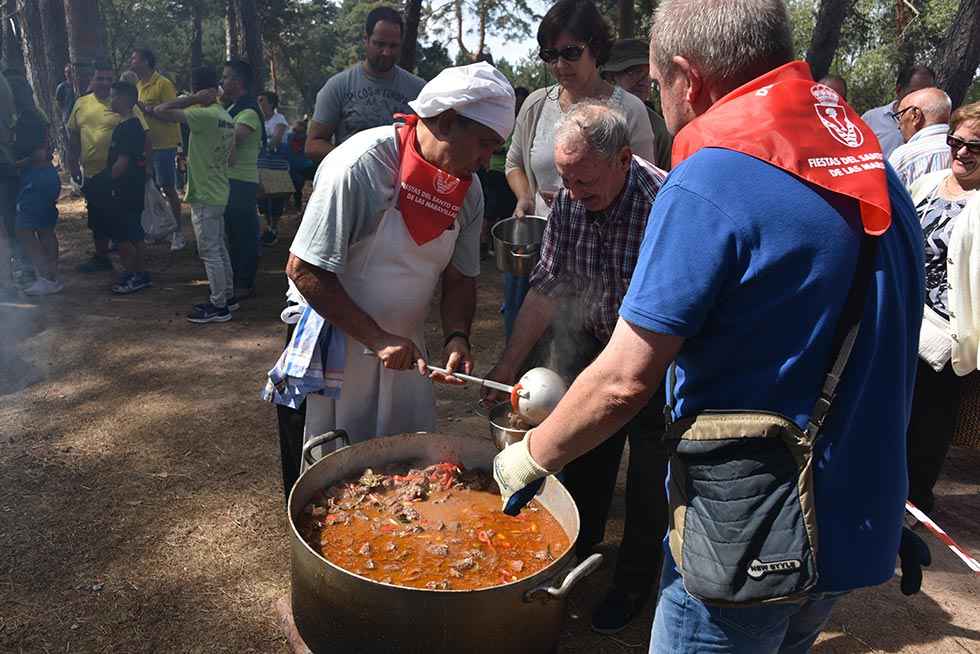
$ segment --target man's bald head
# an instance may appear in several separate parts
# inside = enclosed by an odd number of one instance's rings
[[[932,125],[948,123],[951,111],[951,101],[948,95],[941,89],[934,87],[927,87],[910,93],[901,100],[896,113],[900,115],[899,124],[900,129],[906,142],[917,132]]]

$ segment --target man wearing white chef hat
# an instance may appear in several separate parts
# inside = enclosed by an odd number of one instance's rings
[[[297,333],[314,324],[318,352],[303,354],[303,334],[296,335],[270,375],[276,402],[285,403],[292,389],[302,388],[307,400],[305,439],[335,429],[345,429],[354,442],[377,436],[435,429],[434,398],[428,370],[423,327],[436,286],[441,283],[441,313],[444,338],[443,359],[448,370],[472,371],[469,335],[476,302],[474,281],[480,270],[480,233],[484,204],[482,189],[474,173],[510,135],[514,121],[515,92],[504,76],[488,63],[446,69],[424,87],[416,100],[409,103],[417,115],[397,117],[397,123],[360,132],[332,151],[319,167],[310,201],[292,245],[287,266],[291,299],[300,305]],[[434,373],[431,378],[455,384],[454,378]]]

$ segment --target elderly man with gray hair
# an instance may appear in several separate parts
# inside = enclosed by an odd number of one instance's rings
[[[533,348],[551,325],[555,334],[551,343],[554,365],[571,381],[606,345],[616,325],[620,306],[636,263],[651,206],[667,174],[630,152],[627,120],[618,109],[597,101],[584,101],[572,106],[562,117],[555,135],[555,162],[562,184],[550,209],[539,261],[530,278],[530,291],[517,316],[513,336],[489,377],[512,385]],[[663,430],[662,403],[654,402],[596,449],[567,464],[563,481],[573,496],[580,512],[581,528],[575,548],[581,559],[601,542],[625,442],[630,441],[625,530],[614,577],[614,586],[593,613],[593,629],[610,634],[623,629],[642,607],[650,595],[662,561],[660,544],[667,524],[665,487],[666,453],[660,442]]]
[[[889,161],[905,185],[909,187],[920,177],[930,172],[948,169],[951,164],[951,152],[946,140],[952,106],[950,97],[941,88],[930,87],[905,95],[894,115],[905,143],[896,148],[889,157]]]
[[[901,554],[904,592],[916,592],[929,554],[922,539],[902,526],[907,493],[905,440],[915,375],[924,286],[921,232],[909,195],[886,162],[874,133],[833,89],[814,81],[805,62],[795,61],[788,12],[781,0],[661,0],[651,30],[651,75],[659,84],[666,123],[675,135],[672,173],[657,196],[619,318],[607,346],[579,376],[549,417],[495,457],[493,469],[504,503],[521,504],[536,481],[600,445],[645,409],[667,375],[666,441],[671,445],[668,490],[671,519],[650,653],[807,653],[843,592],[888,581]]]

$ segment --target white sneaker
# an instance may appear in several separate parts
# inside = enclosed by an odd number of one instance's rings
[[[178,251],[182,249],[186,246],[186,241],[182,233],[178,231],[173,233],[171,240],[171,251]]]
[[[36,281],[24,290],[24,294],[32,296],[41,296],[55,294],[61,292],[64,287],[63,283],[59,281],[46,279],[42,277],[38,277]]]

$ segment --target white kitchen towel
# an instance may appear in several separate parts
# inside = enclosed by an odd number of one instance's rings
[[[304,306],[290,341],[274,367],[268,373],[268,378],[261,394],[264,400],[298,409],[307,395],[316,394],[335,399],[340,397],[343,381],[346,356],[346,336],[341,330],[328,322],[308,306]],[[286,312],[282,313],[286,322]]]

